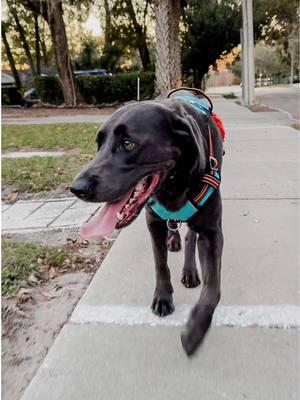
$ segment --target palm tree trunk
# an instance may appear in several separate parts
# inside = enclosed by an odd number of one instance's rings
[[[181,55],[180,49],[179,34],[180,6],[180,0],[156,0],[155,4],[156,22],[156,83],[158,91],[162,94],[166,94],[170,89],[181,86],[181,65],[180,61]]]

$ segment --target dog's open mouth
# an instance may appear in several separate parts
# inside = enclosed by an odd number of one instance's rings
[[[104,237],[110,235],[114,229],[120,229],[130,224],[138,215],[144,205],[154,191],[158,184],[160,179],[160,173],[155,173],[145,177],[138,182],[136,186],[120,199],[116,201],[106,203],[104,207],[89,221],[80,228],[80,234],[83,238],[90,239],[88,238]]]

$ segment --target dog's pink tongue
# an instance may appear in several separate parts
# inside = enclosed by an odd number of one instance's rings
[[[131,191],[118,201],[109,203],[107,203],[100,211],[100,212],[93,216],[88,222],[81,226],[80,230],[80,234],[83,238],[87,239],[100,237],[104,237],[110,235],[116,227],[118,221],[117,217],[117,213],[120,212],[130,197],[132,191]]]

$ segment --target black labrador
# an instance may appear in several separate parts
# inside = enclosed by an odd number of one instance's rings
[[[156,285],[152,305],[152,311],[162,317],[174,312],[173,292],[167,260],[168,250],[176,251],[180,249],[180,234],[168,229],[166,223],[149,207],[148,200],[150,196],[171,211],[179,210],[186,203],[191,191],[198,187],[202,176],[210,169],[209,160],[209,130],[220,172],[222,161],[223,147],[222,140],[217,127],[209,115],[198,111],[193,105],[171,96],[171,98],[130,104],[116,111],[100,129],[97,135],[98,150],[96,156],[77,176],[70,187],[71,192],[83,200],[93,202],[107,202],[100,213],[81,229],[81,234],[86,237],[96,237],[108,235],[114,228],[120,229],[132,223],[146,204],[147,225],[151,234],[156,274]],[[200,284],[199,276],[196,268],[195,253],[197,242],[202,274],[203,285],[199,300],[191,311],[187,325],[181,336],[183,348],[189,356],[193,354],[203,340],[210,326],[215,309],[220,299],[220,273],[223,244],[222,223],[222,207],[219,187],[188,222],[188,232],[185,239],[185,258],[182,277],[182,283],[187,287],[194,287]]]

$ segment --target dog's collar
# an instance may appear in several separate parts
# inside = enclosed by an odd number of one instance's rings
[[[153,197],[148,200],[148,204],[155,213],[162,219],[167,221],[186,222],[197,213],[198,213],[200,209],[206,202],[220,185],[221,181],[221,176],[218,170],[218,162],[214,155],[213,145],[211,131],[208,125],[209,149],[209,160],[210,172],[203,175],[201,182],[200,190],[197,192],[198,193],[190,198],[180,210],[176,211],[170,211],[161,204],[157,202]]]

